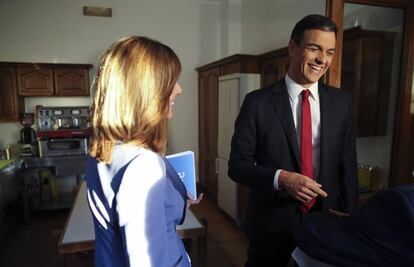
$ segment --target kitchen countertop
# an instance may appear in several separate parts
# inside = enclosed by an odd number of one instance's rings
[[[16,174],[19,164],[19,159],[13,159],[11,160],[0,160],[0,226],[4,220],[7,220],[5,211],[2,209],[5,207],[13,200],[17,198],[19,190],[19,183],[17,178],[16,180]]]
[[[12,159],[10,160],[0,160],[0,171],[7,167],[8,166],[16,161],[16,159]]]
[[[4,170],[8,167],[19,162],[19,161],[25,163],[20,167],[27,168],[50,167],[55,167],[56,175],[78,175],[86,173],[86,155],[75,155],[73,156],[45,157],[46,158],[32,157],[26,157],[18,159],[0,160],[0,171]]]
[[[33,168],[53,168],[54,173],[56,176],[75,175],[82,175],[86,174],[86,155],[75,155],[71,156],[45,157],[44,158],[34,157],[26,157],[18,159],[0,160],[0,171],[2,172],[9,169],[9,167],[16,167],[20,170],[28,169]]]

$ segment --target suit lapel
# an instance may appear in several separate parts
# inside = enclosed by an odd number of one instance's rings
[[[273,89],[274,93],[272,97],[272,102],[278,114],[285,133],[288,141],[294,153],[298,166],[300,166],[300,156],[299,158],[300,152],[299,147],[297,139],[296,130],[294,124],[292,112],[290,104],[289,97],[284,79],[283,79],[277,83]]]
[[[327,112],[328,109],[329,111],[329,98],[327,94],[327,91],[325,87],[322,83],[319,83],[318,86],[320,102],[320,122],[321,126],[320,145],[320,167],[319,178],[324,177],[323,172],[324,172],[324,168],[323,163],[329,162],[329,159],[324,157],[329,154],[327,152],[326,140],[328,137],[328,125],[330,125],[326,122],[330,121],[332,112]]]

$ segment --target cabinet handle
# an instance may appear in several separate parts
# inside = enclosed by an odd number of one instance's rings
[[[219,172],[218,168],[219,168],[218,164],[220,163],[218,162],[219,160],[217,157],[215,160],[215,173],[218,174]]]

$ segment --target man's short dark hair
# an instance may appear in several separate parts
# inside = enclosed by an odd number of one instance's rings
[[[295,26],[293,30],[291,35],[291,39],[297,44],[299,44],[302,40],[304,31],[309,30],[316,29],[329,32],[334,32],[336,37],[337,30],[337,26],[332,20],[325,16],[315,14],[311,14],[306,16],[299,21]]]

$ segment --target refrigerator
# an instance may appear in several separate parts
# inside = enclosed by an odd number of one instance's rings
[[[217,198],[218,206],[233,219],[238,224],[242,223],[239,212],[239,192],[237,183],[233,182],[227,175],[229,158],[231,146],[231,140],[234,130],[234,123],[239,112],[242,103],[246,94],[251,91],[260,88],[260,74],[246,74],[237,73],[219,77],[218,100],[218,155],[216,161],[216,170],[218,174],[218,196]]]

